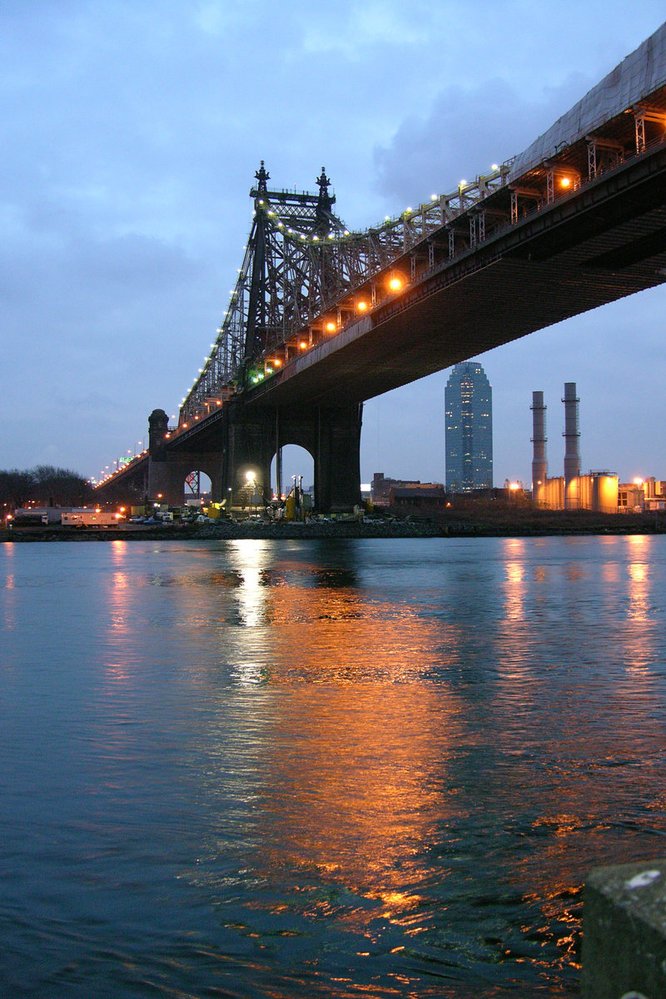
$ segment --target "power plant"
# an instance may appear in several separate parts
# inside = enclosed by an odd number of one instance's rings
[[[544,509],[555,510],[589,510],[602,513],[617,513],[619,481],[618,475],[605,472],[590,472],[584,476],[581,472],[579,414],[579,400],[574,382],[567,382],[564,386],[565,429],[563,434],[565,441],[564,476],[548,478],[547,474],[548,466],[546,448],[545,418],[546,408],[542,391],[534,391],[532,397],[533,428],[532,493],[535,505]]]

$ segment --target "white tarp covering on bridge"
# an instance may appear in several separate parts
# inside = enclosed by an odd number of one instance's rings
[[[557,155],[558,149],[578,141],[610,119],[635,104],[666,83],[666,22],[592,89],[569,111],[560,118],[522,153],[518,156],[512,165],[509,181],[514,181],[533,167]]]

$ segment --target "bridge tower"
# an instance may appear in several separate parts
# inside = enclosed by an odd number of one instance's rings
[[[244,487],[246,475],[252,472],[269,500],[270,468],[276,456],[278,489],[281,483],[281,449],[287,444],[301,445],[313,456],[315,471],[315,507],[321,511],[349,510],[360,501],[360,443],[362,404],[350,404],[271,404],[267,381],[300,349],[311,348],[315,334],[312,327],[324,304],[338,299],[354,281],[349,257],[331,252],[330,240],[350,235],[343,222],[332,213],[335,200],[324,166],[316,180],[317,193],[269,189],[270,175],[262,160],[250,192],[254,207],[253,224],[239,276],[217,338],[195,384],[181,404],[178,433],[192,437],[195,422],[211,429],[195,435],[206,442],[218,466],[213,489],[215,499],[236,498]],[[308,330],[294,341],[294,330]],[[156,447],[154,463],[162,461]]]

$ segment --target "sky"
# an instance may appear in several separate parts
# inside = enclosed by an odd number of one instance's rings
[[[5,0],[0,6],[1,183],[0,312],[0,469],[53,464],[91,476],[144,445],[148,414],[157,407],[174,414],[208,352],[235,283],[251,221],[250,187],[262,158],[276,188],[316,189],[315,179],[324,165],[337,198],[335,211],[351,229],[362,229],[477,175],[523,150],[663,22],[663,0],[536,3],[532,0],[410,0],[66,0]],[[580,399],[582,469],[611,469],[624,481],[638,475],[666,478],[664,356],[666,287],[662,286],[548,328],[477,357],[493,385],[495,485],[508,478],[531,482],[531,391],[546,393],[550,474],[562,474],[563,383],[575,381]],[[362,480],[378,471],[395,478],[444,482],[444,371],[365,403],[361,455]],[[290,452],[285,474],[310,474],[308,462]]]

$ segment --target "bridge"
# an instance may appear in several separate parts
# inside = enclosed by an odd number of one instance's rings
[[[182,503],[184,477],[195,468],[211,476],[213,498],[230,503],[241,493],[249,470],[268,492],[272,459],[277,456],[277,489],[281,484],[281,448],[289,443],[303,446],[315,459],[315,507],[321,511],[350,509],[360,498],[360,442],[363,401],[557,322],[666,281],[666,23],[522,153],[481,176],[363,232],[349,231],[334,211],[335,200],[323,167],[314,193],[273,189],[264,162],[254,176],[252,229],[230,303],[208,355],[181,403],[177,426],[170,427],[163,409],[150,414],[148,451],[98,484],[99,497],[160,496],[174,505]]]

